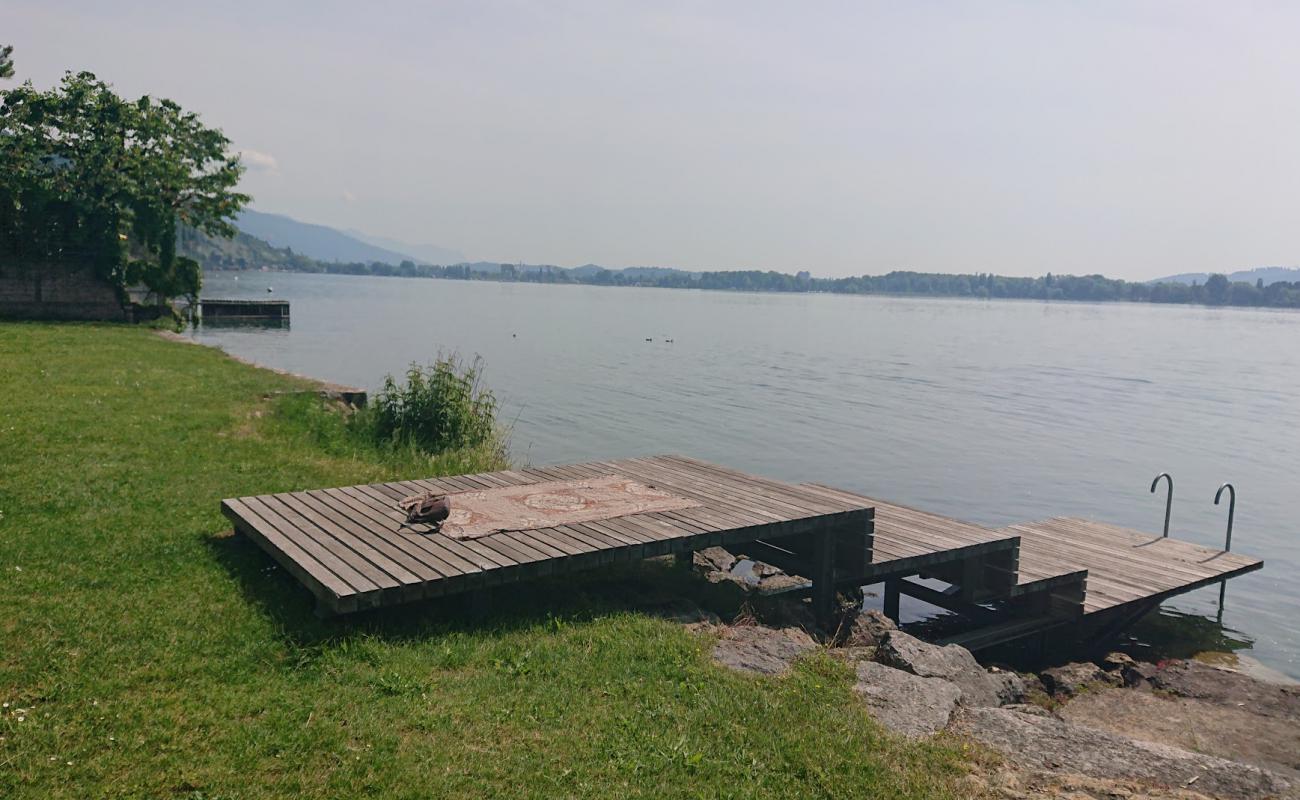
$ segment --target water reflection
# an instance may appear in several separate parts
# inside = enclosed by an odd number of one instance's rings
[[[1142,619],[1130,629],[1117,644],[1115,649],[1142,660],[1153,661],[1170,658],[1186,658],[1205,653],[1231,653],[1251,649],[1254,643],[1252,637],[1224,625],[1221,620],[1198,614],[1182,612],[1173,608],[1161,608]]]
[[[273,331],[288,331],[290,327],[290,320],[286,318],[282,319],[264,319],[212,316],[193,321],[192,326],[196,333],[202,334],[205,330],[242,329]]]

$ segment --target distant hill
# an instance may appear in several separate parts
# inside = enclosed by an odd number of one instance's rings
[[[379,247],[402,253],[410,253],[417,263],[443,265],[463,263],[467,261],[465,254],[459,251],[433,244],[415,244],[368,234],[352,229],[345,229],[344,233],[363,242]]]
[[[1253,284],[1262,279],[1265,286],[1280,282],[1293,282],[1300,281],[1300,268],[1292,267],[1260,267],[1253,269],[1234,272],[1225,276],[1232,282],[1241,282]],[[1210,273],[1183,273],[1155,279],[1147,283],[1175,283],[1189,285],[1194,283],[1204,284]]]
[[[1232,274],[1235,282],[1200,282],[1194,275],[1175,276],[1162,282],[1132,282],[1100,276],[1046,275],[1037,278],[1001,276],[985,273],[951,274],[896,271],[876,276],[866,275],[842,278],[815,278],[804,272],[793,274],[753,270],[694,272],[670,268],[638,267],[607,269],[590,264],[571,269],[550,265],[506,264],[485,261],[445,265],[419,264],[410,259],[342,262],[317,260],[287,247],[278,248],[243,231],[232,239],[215,239],[185,227],[178,236],[178,253],[194,258],[206,269],[276,269],[316,273],[569,284],[578,283],[605,286],[649,286],[662,288],[772,292],[811,292],[1014,299],[1188,303],[1222,306],[1300,308],[1300,281],[1269,281],[1273,276],[1300,277],[1300,269],[1251,270]],[[1265,279],[1265,288],[1259,289],[1251,279]]]
[[[300,271],[322,271],[315,260],[286,248],[276,248],[260,238],[241,231],[229,239],[211,237],[188,226],[181,225],[178,231],[177,248],[178,254],[195,259],[203,268],[232,269],[259,269],[263,267],[274,269]]]
[[[415,256],[373,245],[326,226],[301,222],[287,216],[246,209],[236,218],[236,225],[241,231],[263,240],[275,248],[291,248],[294,252],[324,262],[376,262],[397,264],[404,260],[419,261]]]

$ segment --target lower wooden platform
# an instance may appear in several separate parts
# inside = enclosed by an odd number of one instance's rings
[[[1090,520],[1074,518],[1054,518],[1039,522],[1018,524],[999,529],[999,533],[1020,538],[1021,572],[1028,576],[1051,576],[1066,570],[1087,570],[1087,587],[1082,607],[1085,614],[1093,614],[1138,601],[1161,600],[1262,568],[1264,561],[1242,554],[1222,551],[1188,542]]]
[[[886,582],[886,609],[888,613],[891,595],[900,592],[971,617],[975,624],[945,639],[977,650],[1071,623],[1124,624],[1157,607],[1162,600],[1263,568],[1260,559],[1095,521],[1073,518],[1059,518],[992,529],[843,491],[817,486],[824,496],[847,501],[855,498],[876,508],[872,577]],[[970,592],[962,592],[962,572],[953,570],[947,556],[973,546],[987,552],[996,547],[1010,548],[1016,555],[1014,581],[1010,586],[982,583],[978,598],[1008,601],[1004,614],[969,602]],[[903,580],[909,577],[939,578],[955,587],[944,593]]]

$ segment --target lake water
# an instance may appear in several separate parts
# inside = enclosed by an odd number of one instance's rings
[[[734,293],[268,273],[214,273],[206,277],[205,297],[279,298],[292,301],[291,329],[205,328],[194,337],[269,366],[374,389],[385,376],[448,351],[485,358],[487,382],[502,401],[517,462],[539,464],[677,452],[782,479],[821,482],[992,526],[1059,515],[1085,516],[1158,533],[1163,522],[1164,490],[1147,492],[1154,474],[1168,470],[1175,478],[1172,535],[1221,548],[1228,509],[1212,504],[1218,484],[1231,480],[1239,491],[1233,549],[1266,558],[1265,569],[1230,582],[1222,625],[1228,638],[1252,643],[1251,656],[1300,678],[1300,584],[1300,313],[1159,306]],[[1195,623],[1216,616],[1218,588],[1211,586],[1166,604]]]

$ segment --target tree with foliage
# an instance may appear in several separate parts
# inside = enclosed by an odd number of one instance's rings
[[[250,199],[234,190],[243,170],[237,155],[230,154],[228,138],[173,102],[144,96],[133,102],[122,99],[92,73],[67,73],[58,87],[42,93],[27,82],[0,95],[0,246],[19,264],[33,266],[87,263],[126,300],[127,287],[142,285],[159,300],[198,293],[202,273],[196,261],[176,255],[178,225],[187,225],[214,236],[233,236],[232,218]]]
[[[14,66],[12,56],[13,49],[12,45],[4,45],[0,47],[0,79],[7,79],[14,77]]]
[[[1204,286],[1204,292],[1206,303],[1213,305],[1222,305],[1228,302],[1231,288],[1230,283],[1223,274],[1213,274],[1208,277]]]

